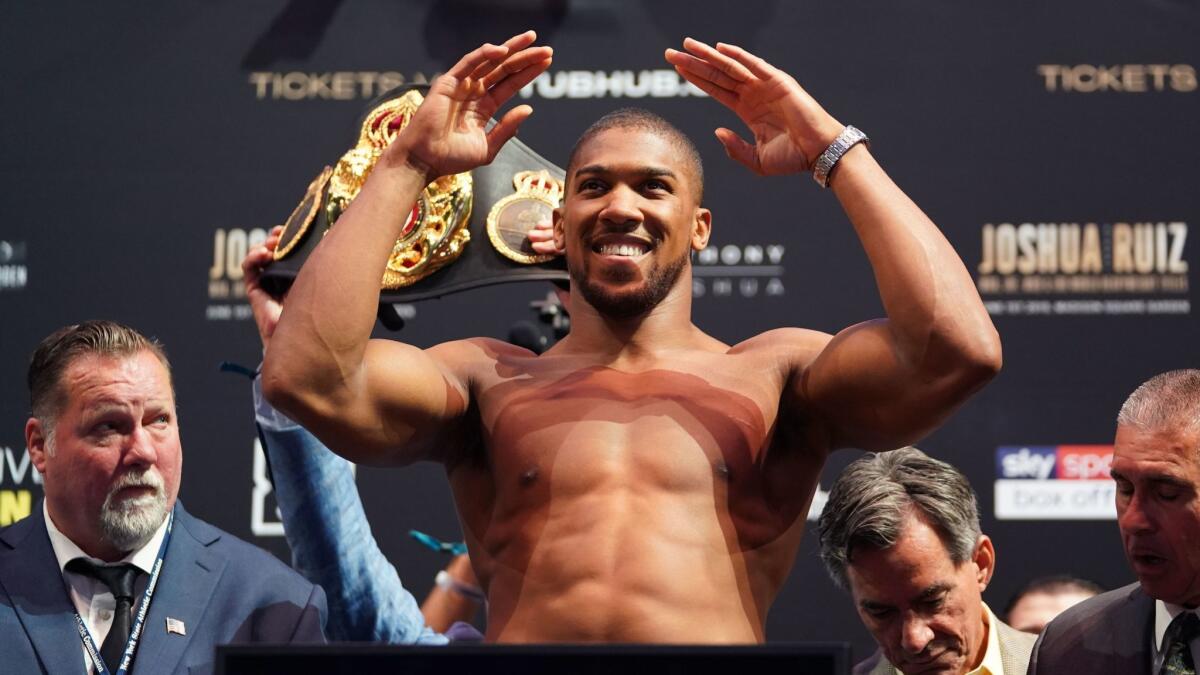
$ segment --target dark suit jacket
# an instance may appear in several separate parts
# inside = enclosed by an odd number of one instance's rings
[[[324,592],[264,551],[189,515],[178,502],[170,542],[133,664],[133,673],[211,673],[214,667],[214,645],[233,642],[322,642],[326,605]],[[46,531],[43,509],[38,505],[30,516],[0,531],[0,669],[7,673],[59,675],[79,675],[84,672],[82,646],[74,621],[74,611]],[[184,622],[186,636],[165,632],[168,617]]]
[[[1036,639],[1034,635],[1018,631],[997,619],[997,630],[999,651],[1003,667],[1004,675],[1020,675],[1025,672],[1030,656],[1030,651]],[[881,650],[877,650],[871,657],[855,666],[853,670],[854,675],[898,675],[899,671],[885,658]]]
[[[1029,674],[1075,673],[1093,675],[1150,675],[1153,664],[1152,642],[1155,603],[1153,599],[1143,593],[1138,582],[1128,586],[1093,597],[1068,609],[1053,620],[1044,630],[1035,646],[1028,670]]]

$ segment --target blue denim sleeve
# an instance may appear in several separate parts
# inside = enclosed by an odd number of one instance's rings
[[[449,639],[427,627],[416,599],[402,584],[395,567],[386,560],[373,537],[355,484],[352,464],[326,448],[313,435],[272,408],[262,396],[258,378],[254,382],[256,415],[261,441],[273,475],[274,488],[287,540],[293,554],[293,565],[304,577],[326,589],[330,614],[326,631],[332,641],[372,641],[403,644],[442,645]]]

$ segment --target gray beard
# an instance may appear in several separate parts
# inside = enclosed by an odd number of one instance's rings
[[[622,319],[632,318],[647,313],[661,302],[668,294],[678,279],[690,257],[686,254],[676,260],[667,262],[664,266],[657,266],[650,270],[646,283],[637,291],[630,293],[610,293],[599,287],[589,283],[586,271],[569,270],[574,288],[578,289],[586,301],[601,314],[607,317]]]
[[[105,500],[100,513],[100,527],[106,541],[118,551],[131,551],[142,547],[152,538],[167,516],[167,502],[161,476],[147,471],[140,475],[126,474],[111,489]],[[154,487],[155,493],[117,501],[115,497],[117,490],[132,486]]]

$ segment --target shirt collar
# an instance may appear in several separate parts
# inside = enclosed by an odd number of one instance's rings
[[[1003,662],[1000,649],[997,624],[998,620],[986,604],[982,603],[985,618],[987,622],[986,643],[985,653],[979,667],[969,672],[968,675],[1003,675]]]
[[[1166,632],[1172,620],[1181,613],[1187,611],[1191,611],[1200,615],[1200,609],[1189,610],[1181,606],[1167,603],[1161,600],[1155,600],[1154,641],[1155,647],[1158,652],[1161,652],[1163,640]]]
[[[64,571],[68,562],[77,558],[84,558],[97,563],[108,564],[87,554],[77,545],[58,529],[50,516],[45,500],[42,501],[44,519],[51,544],[57,560],[60,572]],[[149,541],[117,562],[132,564],[145,573],[150,574],[157,559],[157,555],[166,531],[168,517],[165,518]]]

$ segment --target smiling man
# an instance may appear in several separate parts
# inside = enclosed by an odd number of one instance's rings
[[[942,234],[881,170],[857,132],[832,118],[791,77],[738,47],[689,40],[665,57],[680,73],[747,122],[757,142],[751,145],[726,128],[715,131],[730,156],[758,174],[813,174],[841,201],[874,269],[887,318],[853,326],[836,335],[795,328],[779,329],[730,346],[704,333],[691,320],[692,253],[707,246],[714,216],[703,205],[703,171],[690,140],[664,120],[646,111],[618,111],[585,131],[568,161],[564,202],[554,215],[553,242],[564,251],[572,280],[570,333],[542,356],[492,339],[466,339],[424,349],[371,337],[382,272],[416,197],[431,180],[488,163],[532,111],[526,104],[510,109],[489,132],[484,125],[504,102],[548,67],[552,53],[529,32],[470,53],[434,82],[422,106],[384,154],[357,198],[309,258],[296,280],[264,361],[266,397],[345,457],[362,463],[394,466],[427,459],[445,464],[477,577],[488,595],[487,639],[506,642],[572,641],[749,643],[763,641],[766,613],[791,569],[821,467],[831,451],[845,446],[890,450],[925,435],[992,377],[1000,366],[1000,342],[966,269]]]
[[[1153,377],[1133,392],[1119,411],[1111,471],[1115,481],[1118,525],[1127,558],[1139,582],[1093,597],[1063,612],[1044,629],[1030,666],[1030,673],[1086,672],[1104,674],[1194,674],[1200,659],[1200,520],[1200,370],[1175,370]]]
[[[1019,675],[1025,672],[1035,637],[1006,626],[983,604],[981,596],[995,570],[995,551],[991,540],[980,531],[976,496],[965,477],[953,467],[910,447],[887,453],[869,455],[850,464],[834,483],[819,523],[821,555],[835,584],[850,591],[860,617],[881,649],[854,669],[856,675],[943,674]]]
[[[28,373],[32,415],[26,423],[25,436],[32,462],[43,477],[45,501],[31,516],[0,531],[0,652],[5,673],[116,673],[123,663],[131,673],[209,673],[214,669],[214,645],[233,642],[323,642],[325,594],[270,555],[190,515],[177,500],[182,467],[182,451],[169,363],[161,346],[132,329],[110,321],[91,321],[61,329],[44,339],[32,356]]]

